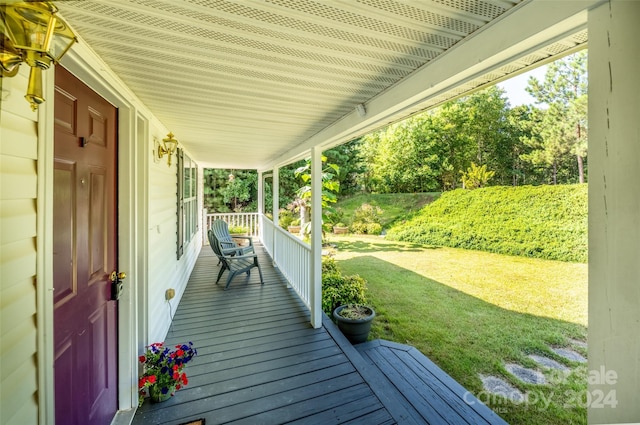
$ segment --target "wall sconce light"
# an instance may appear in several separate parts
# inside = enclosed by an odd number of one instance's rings
[[[158,158],[162,158],[166,153],[168,156],[168,160],[167,162],[168,166],[171,166],[171,156],[176,152],[178,141],[174,137],[173,133],[169,132],[167,135],[167,138],[163,139],[161,145],[159,142],[157,149]]]
[[[77,40],[76,36],[64,21],[55,15],[58,10],[50,1],[43,2],[16,2],[0,6],[0,35],[2,43],[0,50],[0,76],[5,77],[12,77],[16,75],[20,64],[25,61],[31,68],[28,84],[26,98],[34,112],[45,100],[42,95],[42,70],[48,69],[51,63],[57,63]]]

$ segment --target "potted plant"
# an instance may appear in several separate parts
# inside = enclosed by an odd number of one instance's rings
[[[233,241],[240,246],[244,246],[249,244],[247,237],[248,237],[249,233],[249,228],[242,226],[229,226],[229,233],[232,237]]]
[[[143,373],[139,380],[139,407],[143,404],[145,396],[148,394],[153,402],[160,402],[168,400],[173,394],[183,386],[187,385],[188,379],[186,375],[183,371],[185,365],[197,354],[197,350],[193,346],[193,342],[186,344],[176,345],[174,350],[164,346],[164,343],[154,343],[146,347],[146,351],[144,355],[139,356],[139,361],[143,366]]]
[[[348,225],[347,227],[343,222],[337,222],[333,227],[333,233],[336,234],[344,234],[348,233],[349,229]]]
[[[371,307],[360,304],[347,304],[337,307],[333,312],[333,316],[339,328],[342,332],[352,344],[362,343],[367,340],[375,314],[375,312]]]
[[[290,233],[299,234],[301,230],[300,219],[294,219],[288,227],[289,228],[287,228]]]

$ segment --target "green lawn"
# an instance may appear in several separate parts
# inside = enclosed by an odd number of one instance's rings
[[[415,346],[466,388],[473,392],[511,424],[555,424],[586,423],[586,366],[569,362],[553,353],[548,347],[568,347],[570,338],[586,341],[587,328],[587,265],[510,256],[450,248],[438,248],[386,240],[380,237],[330,235],[329,241],[337,244],[336,261],[345,274],[359,274],[368,281],[367,298],[378,314],[370,338],[382,338]],[[542,354],[573,368],[573,372],[568,375],[546,373],[549,384],[542,386],[524,384],[512,377],[504,368],[504,363],[516,363],[532,368],[537,367],[528,354]],[[528,402],[517,404],[483,392],[479,374],[503,377],[530,397]],[[580,353],[586,357],[586,350],[577,349]]]

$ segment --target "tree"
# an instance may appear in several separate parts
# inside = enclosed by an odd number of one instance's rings
[[[549,105],[543,117],[540,132],[542,139],[540,150],[545,151],[533,156],[539,159],[543,158],[553,169],[553,182],[557,183],[558,166],[562,156],[569,154],[576,158],[579,183],[584,183],[585,179],[584,161],[587,155],[587,51],[582,51],[550,64],[542,82],[533,77],[530,78],[526,90],[535,98],[537,103]]]
[[[364,160],[368,165],[368,172],[364,175],[367,180],[365,187],[372,191],[383,193],[415,192],[434,191],[439,187],[438,174],[440,167],[440,163],[435,146],[438,140],[432,134],[432,117],[427,114],[420,114],[399,123],[390,126],[383,130],[367,135],[362,139],[361,154]]]
[[[340,184],[338,180],[339,168],[336,164],[327,162],[327,157],[322,155],[321,159],[322,161],[321,184],[322,188],[321,203],[323,217],[326,221],[326,215],[332,212],[331,204],[337,202],[337,194],[340,188]],[[312,191],[311,186],[311,159],[308,157],[303,165],[295,170],[295,175],[300,178],[304,185],[299,188],[296,192],[296,198],[291,205],[299,209],[301,225],[305,226],[309,221]]]
[[[495,171],[488,171],[486,164],[479,166],[472,162],[470,167],[464,172],[461,172],[462,176],[463,187],[470,190],[480,188],[486,186],[489,180],[495,175]]]
[[[256,211],[257,207],[257,172],[253,170],[208,169],[204,169],[204,197],[203,202],[204,206],[209,212],[252,211]]]
[[[229,175],[229,181],[220,191],[226,204],[230,204],[233,211],[236,212],[240,212],[239,208],[243,204],[238,204],[249,200],[250,196],[248,179],[244,178],[236,178],[233,173]]]

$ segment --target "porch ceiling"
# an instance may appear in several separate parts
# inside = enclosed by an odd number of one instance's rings
[[[503,32],[512,18],[516,24],[531,7],[530,20],[559,12],[557,22],[596,2],[587,1],[557,10],[555,5],[573,2],[534,2],[527,0],[323,0],[109,0],[73,1],[56,2],[62,14],[81,37],[81,43],[89,45],[204,167],[261,168],[301,155],[311,144],[336,144],[399,118],[434,105],[575,49],[588,40],[582,20],[570,20],[533,43],[522,44],[503,58],[441,87],[437,85],[447,79],[431,80],[423,77],[454,48],[463,57],[460,47],[481,35],[500,44],[511,37],[520,41],[516,34]],[[412,100],[400,85],[409,79],[420,97]],[[358,104],[366,104],[367,114],[363,117],[354,110]],[[477,63],[493,56],[487,52]],[[459,74],[468,66],[450,72]],[[386,102],[375,101],[387,95]],[[539,4],[548,3],[544,12]]]

